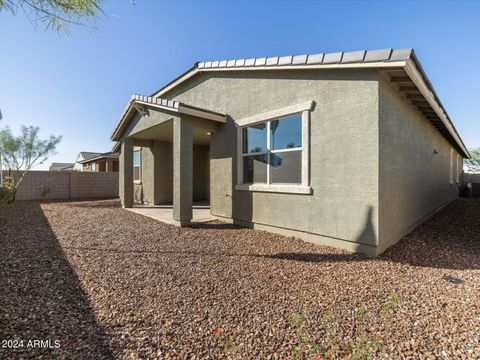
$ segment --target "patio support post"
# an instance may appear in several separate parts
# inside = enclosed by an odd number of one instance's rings
[[[178,225],[183,226],[190,224],[192,217],[193,193],[192,177],[193,163],[193,137],[191,124],[187,121],[178,117],[174,117],[173,122],[173,217]]]
[[[119,172],[119,186],[121,202],[123,208],[133,208],[133,144],[132,140],[128,138],[124,138],[122,141],[121,148]]]

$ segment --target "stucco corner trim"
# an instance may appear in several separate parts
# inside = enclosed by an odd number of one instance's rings
[[[240,127],[270,120],[281,117],[305,111],[312,111],[314,107],[315,103],[313,100],[311,100],[302,103],[288,106],[277,109],[259,114],[254,115],[246,118],[235,120],[236,125]]]
[[[237,190],[243,191],[262,192],[289,193],[290,194],[303,194],[308,195],[312,194],[312,188],[309,186],[298,185],[280,184],[239,184],[235,186],[236,191]]]

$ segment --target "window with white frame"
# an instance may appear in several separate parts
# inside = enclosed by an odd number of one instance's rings
[[[302,184],[302,114],[295,114],[288,116],[268,121],[245,127],[242,130],[243,181],[243,184],[253,184],[257,183],[268,184]]]
[[[237,181],[236,190],[275,192],[303,194],[311,194],[312,190],[310,186],[309,143],[310,114],[315,104],[312,100],[302,103],[251,116],[247,118],[235,120],[237,127]]]
[[[140,182],[141,180],[141,149],[134,149],[133,156],[133,178],[134,182]]]

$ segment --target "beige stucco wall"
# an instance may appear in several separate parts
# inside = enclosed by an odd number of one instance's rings
[[[379,115],[380,143],[379,209],[380,217],[379,228],[382,248],[389,246],[399,240],[423,220],[457,196],[459,192],[459,185],[456,181],[456,171],[461,171],[461,166],[456,167],[456,157],[458,153],[454,149],[454,183],[450,185],[450,144],[407,100],[382,76],[379,89],[380,99]]]
[[[287,71],[281,73],[264,71],[242,72],[223,72],[202,74],[161,97],[173,98],[192,105],[226,113],[231,117],[218,133],[211,134],[211,212],[215,215],[234,219],[243,222],[261,224],[316,234],[339,245],[355,250],[361,244],[376,247],[378,230],[378,73],[373,70],[372,70]],[[235,191],[236,177],[236,131],[234,120],[310,100],[314,100],[317,104],[311,115],[311,175],[312,195],[304,195]]]
[[[194,182],[194,201],[209,195],[213,215],[263,229],[300,237],[318,243],[332,245],[373,255],[380,253],[441,207],[457,196],[459,183],[450,184],[450,144],[404,98],[377,70],[347,70],[333,70],[222,72],[201,73],[161,97],[228,114],[227,124],[219,126],[218,131],[212,133],[210,148],[194,149],[193,178],[211,179],[210,183]],[[245,191],[234,190],[237,180],[237,133],[236,120],[312,100],[317,104],[311,113],[310,130],[310,181],[313,193],[309,195]],[[158,202],[160,198],[155,190],[156,179],[164,177],[159,187],[171,202],[172,185],[172,154],[171,143],[165,143],[161,151],[153,145],[142,158],[143,185],[136,187],[136,193],[142,192],[145,203]],[[151,112],[146,116],[136,118],[126,131],[124,135],[143,136],[153,126],[169,120],[173,115]],[[154,166],[156,153],[161,166]],[[208,157],[210,157],[209,177],[208,172]]]

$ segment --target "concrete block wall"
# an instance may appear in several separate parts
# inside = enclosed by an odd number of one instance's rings
[[[118,197],[119,191],[119,184],[118,173],[92,172],[65,172],[57,171],[53,172],[47,171],[30,171],[25,176],[17,193],[16,200],[60,200],[90,198],[113,198]],[[8,171],[3,171],[4,176],[8,176]],[[14,172],[13,177],[19,177]]]
[[[78,172],[70,172],[70,198],[74,199],[81,198],[111,198],[118,197],[119,192],[118,187],[119,184],[118,173],[110,172],[92,172],[88,173]]]
[[[466,185],[468,183],[480,183],[480,174],[468,173],[463,173],[462,177],[462,181],[463,185]]]

